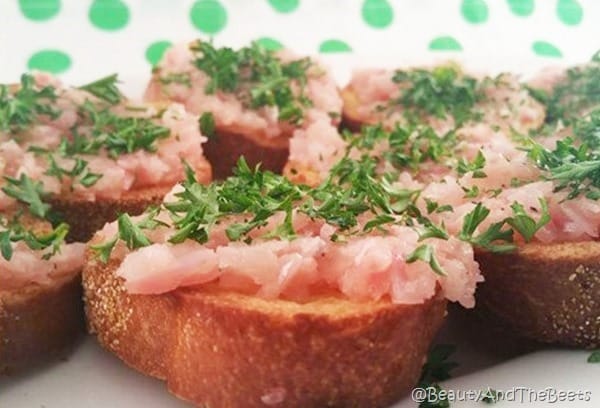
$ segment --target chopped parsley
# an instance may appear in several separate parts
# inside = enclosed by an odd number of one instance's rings
[[[481,150],[480,149],[475,157],[471,163],[463,158],[459,158],[457,169],[458,174],[461,176],[471,172],[473,178],[483,178],[487,177],[486,173],[483,170],[486,164],[486,160]]]
[[[447,344],[440,344],[434,346],[430,351],[426,362],[422,369],[422,372],[417,387],[428,391],[426,395],[433,397],[431,400],[427,399],[423,401],[419,404],[419,408],[448,408],[450,405],[449,400],[441,398],[437,395],[429,395],[432,388],[438,392],[442,390],[438,382],[451,378],[451,371],[458,366],[458,363],[450,360],[450,356],[456,351],[456,346]]]
[[[370,153],[377,146],[382,144],[385,148],[378,156],[395,169],[410,169],[416,172],[420,165],[428,160],[438,163],[451,159],[456,142],[456,136],[455,132],[449,132],[444,135],[439,135],[430,126],[410,124],[403,125],[397,124],[391,131],[385,130],[382,125],[363,126],[359,133],[354,133],[347,131],[342,132],[342,136],[348,144],[348,151],[355,149],[362,153]]]
[[[550,94],[546,94],[538,90],[533,96],[545,104],[547,108],[546,121],[550,123],[554,123],[561,120],[567,123],[574,119],[586,109],[600,104],[600,60],[593,60],[585,66],[571,68],[566,71],[566,78],[555,86]]]
[[[462,240],[469,243],[478,248],[484,249],[493,252],[506,252],[513,251],[516,247],[513,241],[514,230],[516,231],[528,242],[532,239],[536,232],[544,226],[550,221],[550,217],[547,204],[543,199],[540,199],[541,214],[537,222],[527,214],[521,204],[514,202],[511,206],[513,214],[498,222],[493,223],[483,232],[477,233],[478,228],[490,213],[490,210],[484,206],[481,202],[477,203],[473,210],[465,215],[462,227],[458,237]]]
[[[42,114],[54,119],[58,117],[60,112],[52,103],[57,98],[54,87],[47,86],[40,89],[36,86],[34,78],[29,74],[22,74],[20,84],[15,92],[11,92],[10,86],[5,84],[0,85],[0,131],[18,132],[25,129],[35,122],[36,118]]]
[[[30,212],[37,217],[44,219],[48,216],[50,209],[50,205],[44,203],[43,198],[45,194],[44,192],[42,183],[38,181],[34,181],[25,174],[21,174],[19,178],[13,178],[8,176],[4,176],[4,180],[8,183],[1,189],[5,194],[27,205]]]
[[[450,65],[436,67],[432,70],[418,69],[406,71],[399,70],[395,72],[392,80],[399,85],[401,93],[397,99],[391,101],[389,107],[400,105],[404,108],[407,119],[415,121],[424,115],[432,115],[438,118],[453,117],[457,126],[470,120],[475,119],[479,116],[474,110],[475,104],[485,98],[476,78],[462,74],[457,67]]]
[[[587,360],[588,363],[600,363],[600,349],[592,352],[589,356]]]
[[[149,118],[131,117],[124,117],[111,112],[109,108],[99,107],[86,100],[79,108],[78,113],[83,124],[90,123],[90,127],[83,132],[79,132],[77,128],[72,128],[72,138],[63,138],[58,150],[63,156],[70,156],[78,154],[96,154],[102,149],[106,149],[110,157],[115,158],[123,154],[132,153],[138,150],[143,150],[151,152],[156,152],[156,142],[169,136],[171,131],[167,128],[156,124]]]
[[[100,79],[85,85],[78,87],[81,89],[86,91],[100,99],[105,101],[112,105],[119,103],[123,98],[123,96],[116,85],[118,81],[118,77],[116,73]]]
[[[249,46],[236,51],[228,47],[216,48],[209,42],[198,41],[190,47],[195,54],[194,64],[197,68],[207,74],[210,79],[205,88],[205,93],[212,94],[218,91],[237,94],[241,101],[249,108],[256,109],[263,107],[278,107],[279,120],[295,124],[299,124],[303,119],[305,108],[311,106],[311,102],[304,94],[307,81],[307,72],[312,64],[309,58],[300,59],[289,62],[283,62],[277,58],[274,52],[266,49],[254,42]],[[292,84],[297,84],[299,89],[296,93]]]
[[[216,137],[215,129],[216,127],[215,123],[214,116],[211,112],[204,112],[199,119],[199,127],[202,134],[208,138],[211,139]]]
[[[404,225],[420,230],[422,239],[430,237],[448,239],[447,233],[420,214],[415,204],[418,195],[417,191],[397,188],[375,176],[375,160],[366,156],[357,161],[346,157],[333,168],[328,178],[314,190],[307,186],[294,184],[284,177],[270,172],[250,168],[242,157],[239,161],[233,176],[221,182],[203,185],[196,182],[193,172],[188,167],[186,180],[183,184],[183,191],[176,194],[174,201],[163,203],[159,211],[167,211],[175,231],[169,238],[170,243],[179,243],[189,239],[204,243],[208,241],[211,228],[232,217],[234,221],[228,225],[225,231],[229,240],[250,243],[254,235],[266,239],[294,239],[297,233],[294,228],[293,217],[297,214],[304,214],[313,219],[320,219],[338,230],[331,237],[332,241],[341,242],[350,236],[364,234],[376,230],[386,233],[387,226]],[[119,235],[96,247],[102,259],[107,259],[118,239],[124,241],[131,250],[149,244],[140,226],[127,219],[119,219]],[[411,263],[420,259],[430,264],[436,273],[443,273],[433,254],[431,247],[424,247],[413,252]],[[250,232],[258,231],[272,221],[275,214],[283,214],[280,220],[269,232],[259,235]],[[153,221],[157,213],[146,217]],[[157,227],[160,223],[153,223],[149,228]]]
[[[37,251],[45,250],[49,248],[50,250],[43,255],[43,259],[48,259],[59,251],[69,230],[68,224],[62,223],[48,232],[38,233],[30,229],[24,227],[22,222],[20,222],[20,214],[18,214],[9,220],[0,214],[0,253],[5,260],[10,261],[13,254],[13,243],[21,241],[25,243],[30,249]]]
[[[554,149],[550,150],[538,144],[533,145],[529,150],[528,155],[545,174],[545,178],[552,180],[555,184],[554,192],[566,190],[568,192],[567,199],[572,199],[582,194],[593,200],[600,198],[600,155],[597,149],[592,149],[585,143],[578,143],[572,136],[557,141]]]

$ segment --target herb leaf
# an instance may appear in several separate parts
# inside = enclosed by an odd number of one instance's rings
[[[118,81],[118,74],[113,74],[79,87],[79,89],[84,90],[97,97],[113,105],[119,103],[123,98],[123,96],[116,85]]]
[[[57,118],[61,112],[52,104],[56,98],[55,88],[48,86],[41,89],[36,89],[34,78],[29,74],[22,74],[20,85],[16,92],[10,93],[8,85],[0,85],[0,131],[5,131],[16,132],[24,130],[34,122],[37,116],[41,115],[45,115],[53,119]]]
[[[2,191],[9,196],[23,203],[28,205],[29,211],[34,215],[42,219],[46,218],[51,206],[43,202],[44,193],[42,183],[38,181],[34,181],[25,174],[21,174],[21,176],[17,179],[7,176],[3,177],[9,184],[3,187],[2,186]]]
[[[305,58],[285,63],[280,61],[276,56],[274,52],[266,49],[254,42],[248,47],[243,48],[238,51],[226,47],[216,48],[209,42],[198,41],[190,49],[197,55],[194,63],[197,68],[207,74],[210,79],[205,88],[205,93],[212,94],[218,91],[233,93],[238,93],[239,98],[250,108],[255,109],[267,106],[273,106],[278,108],[279,120],[297,124],[302,121],[304,108],[311,105],[311,101],[304,95],[305,87],[307,80],[307,71],[312,64],[309,58]],[[291,82],[297,83],[300,89],[298,93],[293,92]]]
[[[406,263],[412,263],[418,260],[420,260],[428,264],[434,272],[441,276],[445,276],[447,275],[438,262],[434,255],[432,246],[428,244],[423,244],[416,248],[406,259]]]

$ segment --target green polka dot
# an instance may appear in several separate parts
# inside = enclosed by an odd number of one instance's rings
[[[332,53],[347,52],[351,52],[352,48],[345,42],[340,40],[334,39],[330,39],[322,42],[319,47],[319,53]]]
[[[572,26],[577,25],[582,21],[583,15],[583,10],[581,6],[577,0],[558,0],[557,5],[557,13],[559,18],[564,24]]]
[[[119,0],[94,0],[89,11],[89,19],[94,26],[102,30],[113,31],[124,28],[127,24],[130,18],[130,13],[129,9],[125,3]]]
[[[393,19],[393,9],[387,0],[364,0],[362,8],[362,18],[366,24],[374,28],[384,28],[390,25]]]
[[[483,0],[462,0],[461,8],[461,12],[463,16],[469,23],[476,24],[484,23],[488,18],[488,8],[486,2]]]
[[[435,51],[461,51],[462,47],[457,40],[450,36],[440,36],[442,37],[437,37],[432,40],[429,44],[429,49]]]
[[[167,41],[157,41],[149,45],[145,53],[146,60],[154,67],[161,59],[164,53],[172,44],[171,42]]]
[[[516,16],[524,17],[528,16],[532,14],[534,10],[534,0],[507,0],[509,7],[513,14],[518,15]]]
[[[268,0],[269,4],[277,11],[283,13],[288,13],[293,11],[298,8],[299,4],[299,0]]]
[[[255,41],[264,48],[271,51],[277,51],[282,49],[284,45],[280,42],[272,38],[268,37],[263,37]]]
[[[71,58],[64,52],[57,50],[48,49],[39,51],[34,54],[29,58],[27,66],[31,70],[35,69],[50,72],[56,74],[64,72],[70,68],[71,64]]]
[[[60,0],[19,0],[19,6],[22,13],[26,18],[35,21],[42,21],[47,20],[55,16],[60,10]]]
[[[537,41],[533,43],[532,48],[534,53],[540,56],[547,57],[558,58],[562,58],[562,53],[557,47],[550,43],[545,41]]]
[[[216,34],[224,28],[227,22],[227,12],[220,2],[217,0],[198,0],[193,5],[190,11],[190,17],[193,25],[199,30],[208,34]]]

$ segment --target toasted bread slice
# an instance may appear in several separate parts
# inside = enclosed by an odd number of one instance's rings
[[[477,289],[477,308],[493,320],[497,319],[520,336],[547,343],[590,348],[600,347],[600,242],[575,242],[547,244],[531,243],[522,246],[516,252],[503,254],[480,253],[476,255],[486,281]]]
[[[46,285],[32,284],[16,289],[0,289],[0,374],[10,373],[60,355],[67,350],[77,339],[84,329],[84,324],[79,270],[75,270],[70,274],[53,279],[51,283]]]
[[[232,171],[236,166],[238,159],[243,156],[251,168],[253,168],[260,163],[261,169],[272,171],[281,174],[289,155],[289,139],[286,137],[280,137],[270,140],[265,137],[253,137],[238,130],[222,129],[217,129],[215,136],[210,138],[203,146],[204,153],[206,157],[211,164],[214,178],[220,180],[232,175]]]
[[[70,225],[69,241],[86,242],[100,229],[108,222],[114,221],[120,213],[126,213],[133,215],[138,215],[151,205],[157,205],[161,203],[165,195],[170,191],[170,187],[155,187],[129,191],[118,199],[101,199],[94,201],[90,201],[83,197],[70,195],[49,197],[48,201],[54,211],[58,212],[63,220]]]
[[[61,354],[73,344],[84,329],[80,267],[70,271],[56,275],[49,274],[49,283],[25,283],[13,284],[9,281],[0,279],[0,376],[44,361]],[[25,212],[18,221],[40,234],[51,230],[51,226]]]
[[[261,407],[268,405],[291,407],[312,407],[333,406],[386,407],[408,392],[417,382],[430,342],[443,320],[447,303],[440,295],[419,305],[395,305],[388,301],[357,303],[335,296],[324,296],[302,304],[283,300],[269,300],[224,290],[214,285],[206,285],[178,290],[161,295],[129,295],[124,288],[122,279],[114,275],[120,261],[113,259],[105,265],[89,252],[83,275],[85,305],[90,332],[95,333],[103,346],[121,358],[124,362],[143,373],[165,380],[170,391],[179,397],[202,406],[219,407]]]
[[[358,112],[360,106],[360,102],[351,86],[348,86],[342,89],[341,94],[343,102],[342,123],[342,127],[358,133],[363,125],[371,125],[376,124],[379,122],[376,117],[373,121],[365,121]]]

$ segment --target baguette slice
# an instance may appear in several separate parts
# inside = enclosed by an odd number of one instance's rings
[[[396,401],[413,387],[417,381],[429,346],[446,313],[446,301],[440,295],[419,305],[395,305],[387,301],[356,303],[333,296],[324,296],[304,304],[281,300],[269,300],[224,290],[212,285],[177,290],[163,295],[130,295],[124,289],[123,280],[114,275],[120,261],[113,259],[104,265],[89,250],[83,274],[84,296],[90,332],[96,334],[102,346],[116,354],[127,364],[145,374],[165,380],[170,391],[177,396],[200,406],[221,407],[262,407],[270,405],[290,407],[317,407],[330,406],[385,407]]]
[[[591,241],[587,242],[558,243],[550,244],[530,243],[522,246],[515,253],[495,254],[484,252],[476,254],[476,259],[480,264],[485,281],[478,289],[476,297],[479,310],[487,316],[510,328],[515,334],[541,342],[589,348],[596,348],[600,346],[600,242]]]
[[[244,133],[240,130],[222,129],[216,129],[215,136],[210,138],[203,146],[204,153],[206,157],[211,164],[214,178],[220,180],[232,175],[232,169],[234,169],[239,158],[243,156],[250,167],[253,168],[260,164],[262,170],[268,170],[280,174],[282,171],[287,161],[289,153],[289,137],[279,137],[275,139],[269,139],[266,137],[253,137]]]
[[[374,125],[380,122],[375,116],[372,121],[368,121],[359,114],[358,110],[360,106],[360,102],[351,86],[347,86],[340,92],[343,102],[342,123],[342,127],[348,129],[353,132],[359,132],[363,125]]]
[[[72,346],[84,329],[83,309],[81,298],[80,270],[75,270],[71,273],[53,280],[51,284],[46,285],[30,284],[17,290],[0,289],[0,374],[8,374],[18,370],[38,363],[53,357],[59,356]]]
[[[102,199],[95,201],[90,201],[82,197],[70,195],[49,197],[48,201],[54,211],[58,212],[66,223],[70,225],[69,241],[86,242],[100,229],[108,222],[114,221],[120,213],[127,213],[131,215],[140,215],[149,205],[157,205],[161,203],[165,195],[170,191],[169,187],[156,187],[136,190],[125,193],[120,199]]]
[[[32,283],[15,285],[5,280],[0,279],[0,375],[7,374],[61,355],[71,347],[84,330],[80,266],[73,270],[59,275],[49,275],[49,283],[40,284]],[[23,224],[39,233],[48,232],[51,225],[26,213],[20,220]]]

